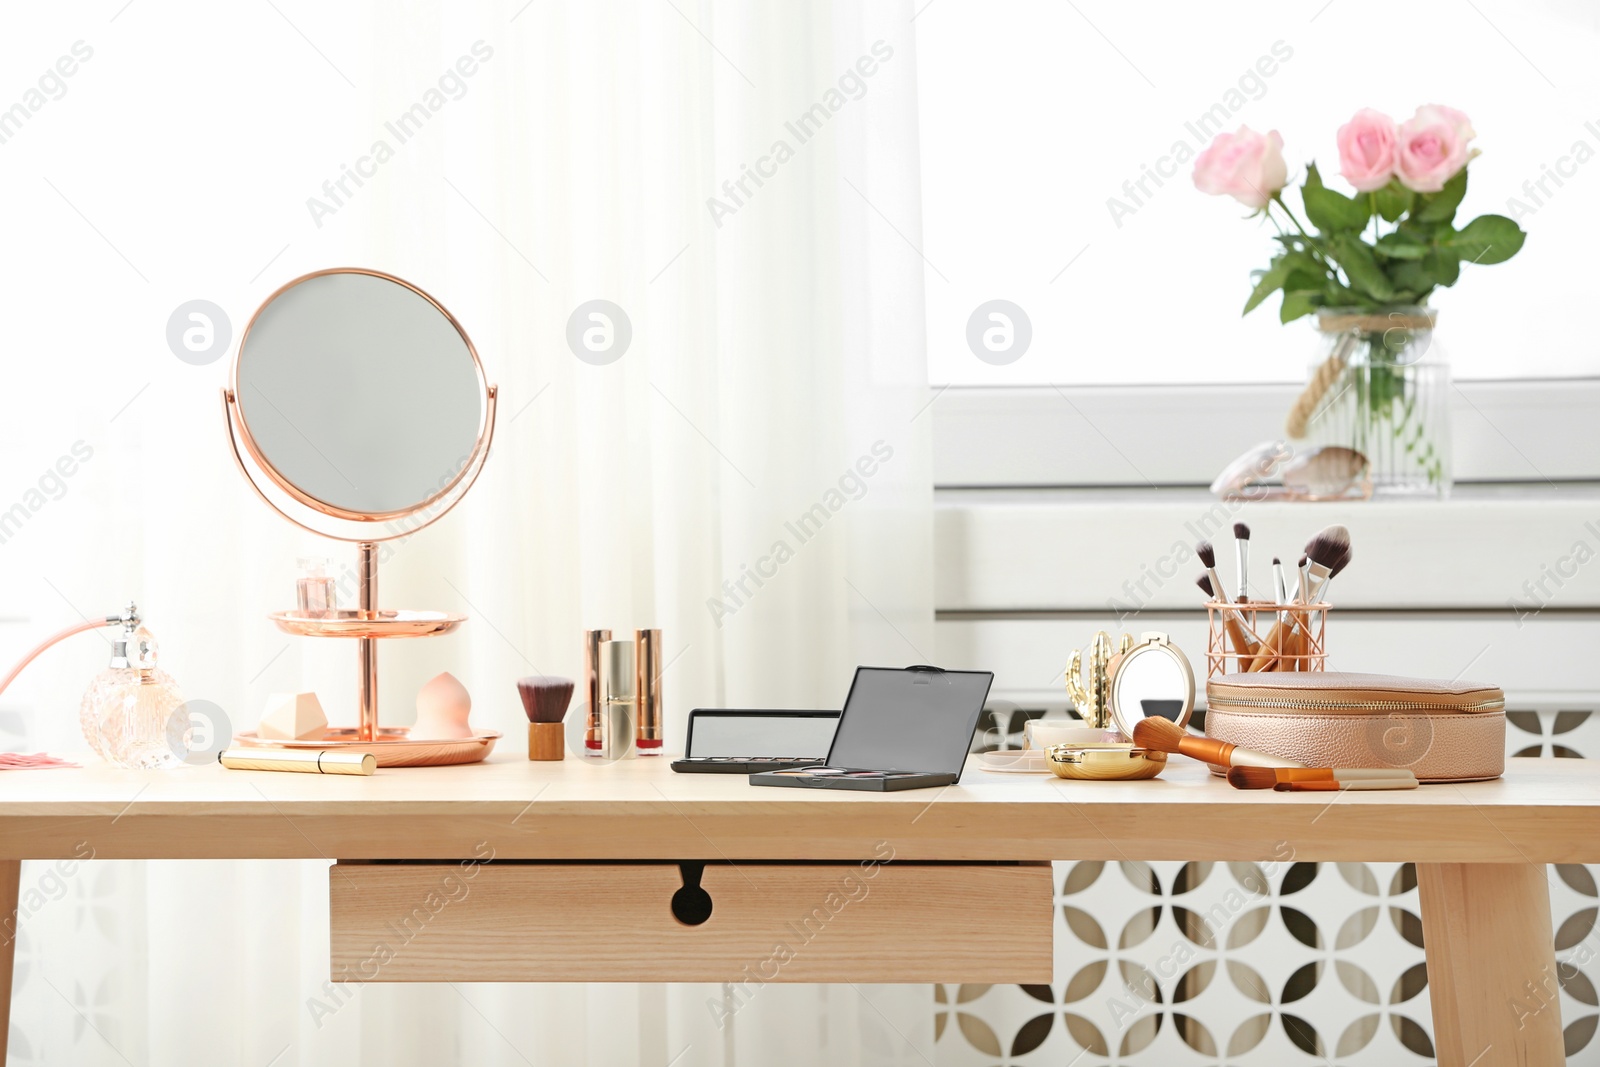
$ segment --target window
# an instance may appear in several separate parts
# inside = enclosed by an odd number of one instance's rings
[[[1446,102],[1472,116],[1480,150],[1462,213],[1514,214],[1530,236],[1523,252],[1507,264],[1465,269],[1456,288],[1437,292],[1438,344],[1450,354],[1457,379],[1573,377],[1600,373],[1588,308],[1597,277],[1592,239],[1600,226],[1600,21],[1581,5],[1558,2],[1394,5],[1347,0],[1238,8],[1033,0],[927,0],[916,17],[930,372],[935,384],[1029,384],[1299,382],[1317,351],[1310,323],[1278,324],[1275,298],[1241,320],[1251,270],[1267,265],[1272,228],[1242,219],[1245,208],[1194,190],[1187,156],[1211,140],[1205,114],[1283,134],[1292,171],[1314,156],[1335,183],[1334,131],[1358,108],[1372,106],[1402,119],[1423,103]],[[1004,366],[982,361],[968,344],[968,320],[980,305],[998,298],[1022,308],[1032,333],[1024,356]]]

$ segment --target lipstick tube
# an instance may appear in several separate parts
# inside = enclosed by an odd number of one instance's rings
[[[584,739],[586,756],[598,757],[602,755],[603,741],[601,686],[601,644],[611,640],[611,631],[607,629],[584,630],[584,681],[586,700],[585,714],[586,718]]]
[[[639,756],[655,756],[661,754],[663,743],[663,717],[661,671],[661,630],[657,629],[636,630],[634,642],[635,682],[634,690],[637,718],[636,743]]]
[[[607,760],[631,759],[638,755],[636,744],[636,721],[634,643],[626,640],[611,640],[600,643],[600,747],[598,755]]]
[[[348,775],[372,775],[376,768],[376,757],[370,752],[340,750],[290,750],[274,749],[230,748],[218,754],[218,762],[229,769],[275,771]]]

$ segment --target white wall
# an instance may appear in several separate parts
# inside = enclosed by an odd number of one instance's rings
[[[1308,321],[1279,326],[1275,298],[1241,321],[1251,271],[1267,265],[1270,226],[1242,220],[1245,208],[1195,191],[1186,165],[1117,226],[1106,203],[1179,141],[1196,144],[1183,125],[1217,103],[1276,44],[1292,52],[1231,121],[1282,132],[1292,168],[1316,157],[1330,176],[1337,171],[1334,131],[1358,108],[1371,106],[1404,120],[1421,103],[1450,103],[1473,118],[1483,155],[1473,163],[1464,215],[1508,213],[1507,200],[1584,141],[1597,155],[1521,223],[1530,235],[1522,254],[1506,264],[1465,270],[1457,287],[1436,294],[1442,322],[1437,340],[1452,356],[1457,377],[1573,376],[1600,373],[1600,359],[1586,308],[1597,279],[1592,238],[1600,219],[1600,8],[1570,0],[1385,3],[1374,0],[1310,0],[1253,4],[1117,3],[1110,0],[931,0],[917,16],[929,350],[933,381],[968,384],[1299,380],[1316,344]],[[1025,310],[1034,328],[1031,348],[1015,363],[997,368],[975,358],[965,341],[966,320],[981,302],[1007,298]]]

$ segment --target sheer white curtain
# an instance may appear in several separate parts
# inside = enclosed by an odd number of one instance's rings
[[[188,696],[214,701],[244,730],[269,692],[316,688],[335,719],[352,717],[353,650],[279,636],[262,616],[285,601],[297,555],[344,552],[297,532],[250,497],[227,460],[217,397],[227,362],[192,368],[168,353],[162,328],[173,307],[199,296],[225,307],[236,331],[271,288],[302,271],[346,262],[388,270],[427,288],[464,322],[502,394],[494,454],[471,497],[443,522],[395,547],[381,572],[384,604],[465,611],[472,619],[459,635],[381,652],[385,717],[408,722],[417,686],[449,669],[473,692],[475,720],[517,736],[522,719],[512,682],[528,672],[577,673],[580,628],[660,626],[666,633],[668,716],[676,743],[689,707],[723,703],[837,707],[855,664],[927,662],[932,654],[931,496],[910,5],[691,3],[447,5],[441,1],[333,12],[287,3],[258,12],[137,5],[83,27],[52,11],[32,35],[39,55],[91,36],[99,50],[59,109],[29,130],[3,186],[43,204],[19,229],[33,259],[3,269],[34,315],[2,326],[13,349],[53,355],[7,363],[19,435],[2,454],[16,482],[82,436],[95,457],[2,553],[16,623],[2,630],[11,649],[32,633],[137,596]],[[24,928],[13,1054],[26,1063],[786,1064],[922,1062],[931,1055],[931,998],[926,987],[764,987],[722,1028],[719,986],[367,986],[328,1016],[326,863],[89,864]],[[0,726],[35,747],[72,748],[77,695],[105,652],[88,636],[40,662],[0,708]],[[628,350],[608,366],[580,361],[564,340],[572,311],[595,298],[620,306],[632,327]],[[402,141],[390,126],[420,102],[430,115]],[[25,887],[50,876],[31,863]],[[154,97],[172,113],[140,111]]]

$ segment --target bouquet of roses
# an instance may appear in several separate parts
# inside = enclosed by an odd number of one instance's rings
[[[1310,231],[1283,198],[1288,175],[1278,132],[1263,135],[1243,126],[1233,133],[1222,133],[1197,157],[1192,178],[1202,192],[1231,196],[1278,225],[1278,250],[1266,270],[1254,273],[1255,284],[1243,310],[1247,314],[1274,292],[1282,291],[1280,320],[1286,323],[1324,307],[1372,311],[1425,304],[1435,288],[1456,283],[1463,263],[1492,264],[1506,261],[1521,249],[1526,235],[1511,218],[1486,213],[1458,227],[1455,214],[1466,192],[1474,131],[1466,115],[1442,105],[1427,105],[1401,125],[1376,110],[1363,109],[1338,130],[1337,139],[1342,177],[1356,190],[1353,197],[1327,187],[1315,164],[1309,164],[1299,193]]]

